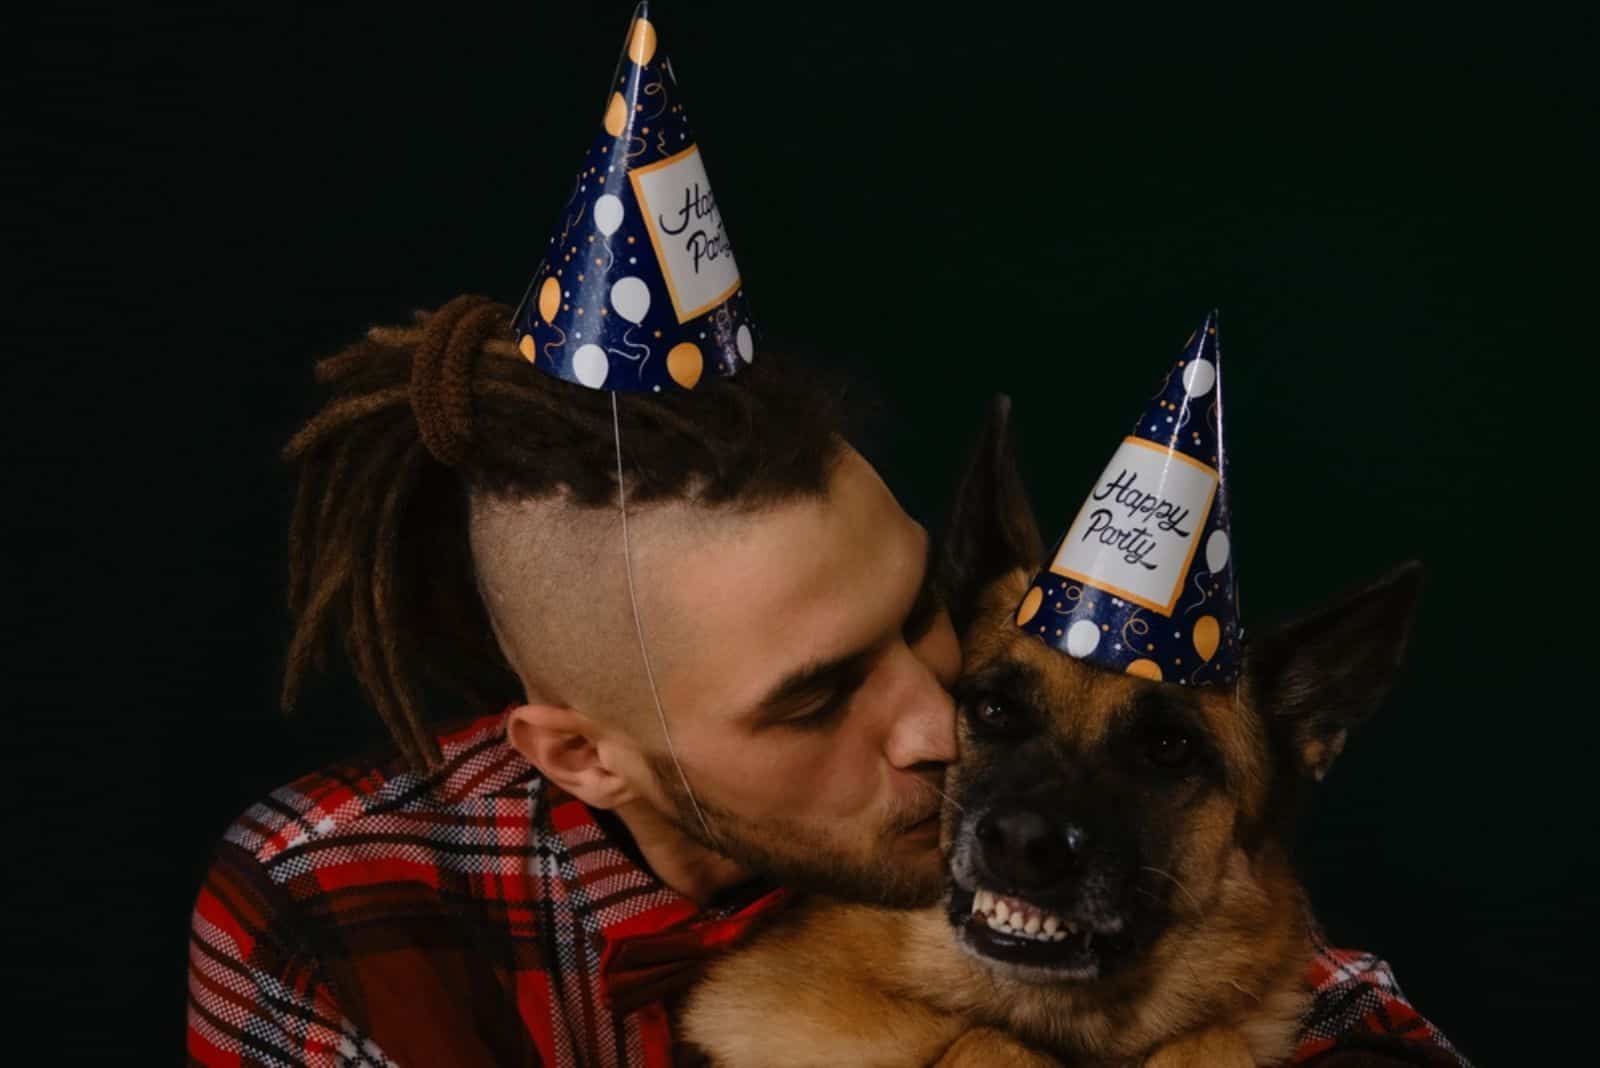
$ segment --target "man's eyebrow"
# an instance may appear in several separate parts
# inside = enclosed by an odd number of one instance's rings
[[[866,650],[831,660],[805,665],[792,672],[775,686],[756,707],[755,722],[757,726],[773,723],[812,699],[851,691],[864,679],[871,650]]]

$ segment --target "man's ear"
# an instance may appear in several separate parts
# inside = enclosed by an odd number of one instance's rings
[[[1267,725],[1285,743],[1299,772],[1320,781],[1345,745],[1349,730],[1369,717],[1383,700],[1403,659],[1420,597],[1422,566],[1412,560],[1365,587],[1337,599],[1309,617],[1283,626],[1246,644],[1244,673],[1250,701]]]
[[[634,798],[634,792],[624,778],[608,765],[595,723],[580,712],[563,706],[528,703],[511,710],[506,726],[508,741],[552,783],[595,809],[614,809]]]
[[[959,633],[964,633],[973,619],[982,592],[991,582],[1014,569],[1037,569],[1044,555],[1042,540],[1017,468],[1016,452],[1010,424],[1011,404],[1009,396],[996,395],[990,404],[980,438],[960,481],[936,564],[935,585]]]

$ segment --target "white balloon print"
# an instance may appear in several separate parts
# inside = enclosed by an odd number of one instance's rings
[[[575,352],[572,365],[575,376],[582,385],[597,389],[603,386],[609,370],[609,362],[605,351],[597,345],[585,344]]]
[[[1087,656],[1095,650],[1100,640],[1101,632],[1098,626],[1090,620],[1078,620],[1069,627],[1067,633],[1067,650],[1070,655],[1080,658]]]
[[[736,344],[739,353],[746,363],[752,362],[754,353],[752,333],[747,325],[741,325],[738,329],[736,335]]]
[[[608,237],[615,233],[624,219],[624,208],[621,200],[613,194],[604,194],[597,199],[594,209],[594,217],[596,224],[603,234]]]
[[[1227,564],[1230,553],[1230,546],[1229,539],[1226,533],[1220,529],[1213,532],[1207,540],[1205,551],[1207,566],[1214,573],[1219,571]]]
[[[1215,365],[1209,361],[1202,359],[1197,359],[1184,368],[1183,381],[1187,394],[1192,397],[1198,397],[1207,394],[1213,387],[1216,378]]]
[[[620,279],[611,287],[610,298],[612,305],[623,318],[636,325],[640,323],[647,313],[650,305],[650,294],[648,286],[639,278],[630,276]]]

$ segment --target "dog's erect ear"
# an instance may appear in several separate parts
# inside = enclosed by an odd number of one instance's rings
[[[1320,781],[1342,749],[1350,729],[1370,716],[1381,703],[1403,658],[1420,596],[1422,566],[1415,561],[1402,565],[1374,583],[1339,599],[1307,618],[1285,625],[1245,646],[1245,677],[1253,706],[1287,744],[1302,773]]]
[[[997,394],[990,404],[981,436],[961,478],[936,565],[935,584],[959,633],[963,633],[972,621],[980,594],[989,583],[1012,570],[1038,568],[1043,556],[1042,540],[1018,470],[1010,422],[1011,398]]]

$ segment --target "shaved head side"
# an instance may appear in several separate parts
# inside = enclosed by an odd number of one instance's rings
[[[470,506],[470,544],[477,584],[501,648],[524,685],[529,700],[569,706],[590,713],[627,706],[631,688],[619,684],[634,671],[604,670],[603,659],[627,655],[633,643],[631,612],[622,568],[620,520],[615,510],[582,507],[561,496],[516,501],[474,493]],[[648,523],[633,524],[636,540],[643,537]],[[629,668],[638,660],[636,650],[629,657]]]
[[[479,590],[502,648],[525,687],[529,700],[568,706],[602,722],[617,723],[636,735],[642,723],[652,726],[639,740],[655,737],[653,702],[639,647],[625,569],[621,517],[617,508],[583,506],[561,495],[515,501],[482,493],[473,495],[470,508],[470,545]],[[689,553],[713,551],[717,539],[734,535],[752,516],[730,507],[704,507],[680,500],[629,506],[629,534],[640,617],[656,677],[670,673],[686,645],[685,607],[668,595],[671,577]]]

